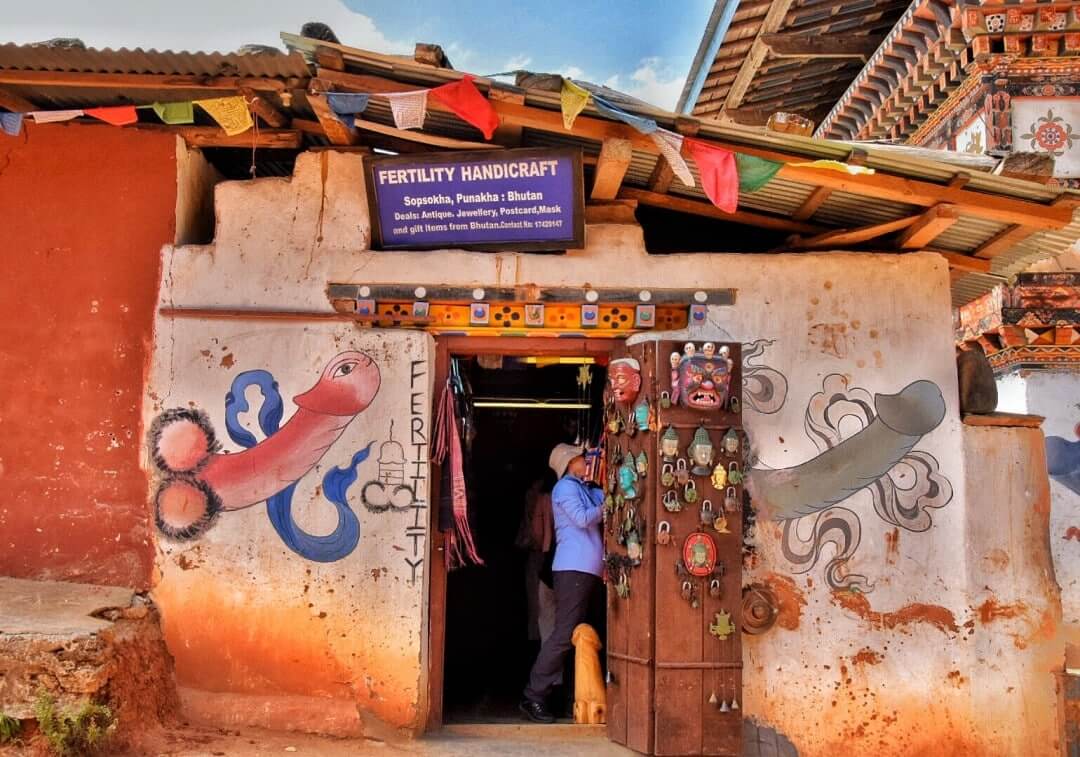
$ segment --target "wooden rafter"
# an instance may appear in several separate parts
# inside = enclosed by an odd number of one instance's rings
[[[985,259],[991,259],[1007,251],[1027,237],[1032,233],[1032,229],[1019,225],[1013,225],[997,234],[974,251],[974,256]]]
[[[739,107],[749,88],[755,74],[768,53],[768,48],[761,39],[762,35],[776,32],[780,29],[789,10],[794,3],[794,0],[774,0],[759,28],[757,35],[741,65],[734,81],[728,91],[725,101],[725,107]]]
[[[660,194],[625,186],[619,192],[618,199],[635,200],[642,204],[734,223],[746,224],[774,230],[801,233],[820,233],[824,227],[790,220],[786,218],[748,211],[738,210],[733,213],[727,213],[708,203],[666,194]]]
[[[146,123],[124,127],[144,131],[164,131],[176,134],[183,138],[188,145],[194,147],[230,147],[270,149],[299,149],[302,145],[302,133],[295,129],[261,129],[257,132],[250,130],[240,134],[229,136],[221,128],[214,126],[176,126]]]
[[[628,140],[616,138],[610,138],[603,142],[596,167],[591,195],[591,200],[612,200],[617,196],[624,177],[631,163],[633,154],[632,145]]]
[[[953,206],[946,204],[939,204],[927,210],[910,226],[897,237],[897,247],[907,250],[919,249],[927,246],[938,236],[959,220],[959,214]]]
[[[330,108],[325,95],[308,92],[307,99],[319,122],[326,136],[332,144],[348,146],[358,144],[359,138],[356,129],[348,127],[334,114]],[[312,87],[320,92],[327,90],[320,80],[312,80]]]
[[[89,88],[158,89],[215,90],[229,90],[238,91],[244,88],[260,91],[281,91],[303,85],[301,80],[285,80],[261,77],[176,75],[49,71],[0,69],[0,84]]]
[[[37,110],[36,104],[16,94],[4,89],[0,89],[0,108],[13,112],[28,112]]]
[[[798,209],[792,215],[793,220],[803,221],[808,220],[827,199],[832,192],[829,187],[817,186],[811,193]]]
[[[852,58],[866,61],[876,50],[880,42],[880,37],[859,36],[846,34],[766,33],[759,37],[773,58],[811,59],[816,60],[832,58]]]
[[[990,261],[981,259],[951,251],[928,248],[922,251],[937,253],[947,260],[951,271],[966,273],[990,273]]]
[[[250,88],[243,88],[241,91],[252,113],[260,118],[271,127],[280,128],[288,126],[290,118],[280,111],[265,97],[260,95]]]
[[[792,240],[790,247],[797,249],[841,249],[846,247],[858,245],[907,228],[917,222],[921,216],[911,216],[891,221],[850,229],[841,229],[830,231],[807,238]]]

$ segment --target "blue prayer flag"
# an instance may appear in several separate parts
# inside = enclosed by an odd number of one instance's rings
[[[23,117],[22,113],[0,112],[0,128],[5,133],[11,136],[19,136],[22,127]]]
[[[603,99],[593,94],[592,99],[594,105],[601,113],[623,121],[643,134],[651,134],[659,128],[657,122],[651,119],[626,112]]]
[[[327,93],[327,103],[332,112],[346,125],[352,129],[355,125],[355,115],[364,112],[368,105],[370,98],[370,94],[364,93]]]

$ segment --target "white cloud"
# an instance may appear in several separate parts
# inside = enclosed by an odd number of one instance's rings
[[[502,70],[509,71],[526,70],[529,65],[532,61],[532,58],[526,55],[516,55],[508,60],[504,65]]]
[[[568,79],[576,79],[587,80],[584,71],[579,67],[571,65],[561,68],[554,72]]]
[[[630,84],[620,89],[625,93],[656,106],[670,110],[674,109],[683,88],[685,77],[665,66],[659,58],[652,57],[641,60],[637,69],[630,76]],[[616,81],[620,78],[616,75],[607,81]],[[612,84],[606,85],[618,89],[620,88]]]
[[[412,54],[415,40],[394,40],[387,37],[369,16],[352,12],[338,0],[307,0],[303,4],[290,0],[227,0],[190,0],[181,4],[127,0],[43,0],[33,3],[8,3],[4,13],[3,42],[35,42],[57,37],[78,37],[91,47],[136,47],[180,50],[231,51],[245,44],[260,44],[282,47],[279,32],[298,33],[303,22],[320,21],[330,26],[343,44],[384,53]]]

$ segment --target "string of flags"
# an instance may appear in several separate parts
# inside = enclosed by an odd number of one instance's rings
[[[564,128],[572,130],[575,120],[590,103],[603,115],[621,121],[651,139],[677,178],[687,187],[696,187],[695,178],[686,158],[690,158],[697,167],[703,191],[712,203],[724,212],[733,213],[737,210],[739,194],[756,192],[768,183],[785,164],[731,150],[663,128],[653,119],[626,111],[604,98],[563,77],[561,84],[560,101]],[[491,139],[499,123],[497,111],[475,85],[473,76],[465,75],[461,79],[437,87],[390,93],[321,92],[334,116],[351,129],[355,127],[357,117],[369,107],[372,96],[387,99],[396,128],[401,129],[423,129],[429,97],[478,129],[487,141]],[[247,101],[239,95],[188,101],[76,109],[21,112],[0,112],[0,130],[12,136],[20,135],[25,117],[37,123],[56,123],[88,115],[111,125],[123,126],[138,122],[138,110],[151,109],[163,123],[172,125],[193,124],[195,119],[194,106],[202,108],[230,137],[246,132],[255,125]],[[830,160],[787,163],[792,167],[807,167],[856,174],[873,174],[875,169]]]
[[[246,100],[240,95],[165,103],[158,102],[141,106],[128,105],[91,108],[0,113],[0,130],[11,136],[20,136],[25,118],[38,124],[57,123],[87,116],[115,126],[124,126],[138,122],[138,110],[152,110],[162,122],[171,125],[193,124],[195,120],[194,106],[198,106],[204,111],[230,136],[244,133],[255,125]]]

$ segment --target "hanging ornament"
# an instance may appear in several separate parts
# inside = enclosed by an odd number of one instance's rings
[[[693,480],[688,480],[684,487],[684,492],[683,496],[684,500],[687,504],[692,504],[696,502],[698,498],[698,495],[696,487],[696,482]]]
[[[730,614],[723,610],[716,613],[714,622],[709,627],[709,632],[722,641],[727,640],[735,630],[735,628],[732,623]]]
[[[650,404],[647,398],[643,398],[634,408],[634,420],[638,431],[646,431],[650,430],[650,420],[652,412]]]
[[[688,453],[694,465],[691,471],[692,475],[703,476],[710,476],[713,458],[713,445],[705,428],[701,426],[696,430],[692,441],[688,449]]]
[[[657,535],[656,540],[658,545],[665,546],[671,542],[671,524],[667,521],[661,521],[657,527]]]
[[[733,426],[725,434],[721,442],[724,452],[730,455],[738,454],[740,447],[740,440],[738,432]]]
[[[713,526],[717,533],[724,534],[729,534],[731,533],[728,527],[728,521],[723,509],[717,513],[713,522]]]
[[[669,512],[680,512],[682,509],[682,504],[674,490],[667,490],[663,496],[662,503],[665,509]]]
[[[733,485],[737,485],[743,482],[743,475],[741,470],[740,470],[738,462],[732,461],[729,465],[727,476],[728,482]]]
[[[619,469],[619,484],[621,494],[624,500],[634,500],[638,497],[637,484],[637,474],[632,455],[628,455],[623,461]]]
[[[647,477],[648,471],[648,459],[645,451],[643,449],[635,459],[635,468],[638,475],[643,478]]]
[[[683,562],[686,572],[695,577],[704,577],[711,576],[716,566],[717,550],[715,543],[710,536],[702,532],[694,532],[689,535],[683,544]]]
[[[671,463],[675,461],[679,451],[679,437],[674,427],[669,425],[662,436],[660,442],[660,448],[662,456],[664,462]]]
[[[730,486],[726,489],[724,504],[724,509],[728,512],[737,512],[738,508],[738,502],[736,489],[734,486]]]
[[[727,483],[727,470],[724,466],[723,461],[718,461],[712,471],[711,480],[712,486],[718,490],[723,489]]]
[[[670,487],[674,485],[676,481],[674,470],[674,466],[670,463],[666,463],[662,465],[661,480],[661,484],[665,487]]]
[[[677,482],[680,486],[684,486],[690,481],[690,473],[687,462],[685,458],[679,458],[676,462],[675,473]]]

